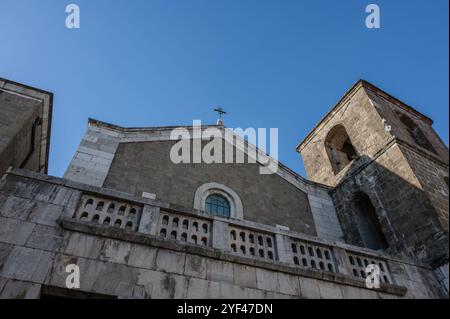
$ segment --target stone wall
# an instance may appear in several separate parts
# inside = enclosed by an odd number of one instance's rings
[[[382,118],[370,102],[367,96],[366,92],[362,86],[359,86],[354,89],[340,101],[339,105],[334,109],[315,127],[313,132],[306,138],[298,148],[304,163],[308,178],[310,180],[330,186],[335,186],[343,179],[350,168],[350,165],[337,174],[334,173],[332,167],[325,145],[326,139],[331,129],[337,125],[344,126],[353,145],[358,154],[370,157],[374,156],[380,149],[380,145],[385,145],[392,137],[385,129]],[[355,165],[364,165],[362,162],[353,163],[352,169],[355,169]]]
[[[338,219],[333,200],[329,193],[331,189],[314,186],[308,186],[307,188],[308,198],[312,213],[317,234],[317,237],[334,241],[343,242],[344,240],[344,236],[341,225]]]
[[[443,288],[444,292],[448,295],[449,291],[449,264],[447,263],[440,266],[435,269],[435,274],[438,280]]]
[[[424,115],[418,112],[414,109],[377,88],[370,85],[365,85],[365,91],[370,102],[379,114],[385,121],[385,125],[389,126],[391,135],[397,139],[421,151],[426,153],[430,156],[435,157],[448,165],[449,157],[448,147],[443,142],[432,127],[433,121]],[[398,116],[396,112],[406,115],[413,120],[424,134],[432,146],[436,153],[429,150],[418,145]]]
[[[443,177],[448,176],[448,149],[442,142],[432,128],[430,119],[377,88],[361,80],[350,90],[298,147],[304,160],[308,175],[312,180],[336,187],[331,191],[346,242],[357,245],[363,245],[361,230],[357,223],[358,217],[351,204],[357,194],[363,193],[368,196],[376,211],[376,219],[379,223],[381,232],[388,242],[388,252],[407,255],[438,266],[448,261],[448,188]],[[350,164],[337,174],[333,172],[325,145],[327,134],[337,125],[344,126],[358,155]],[[427,138],[435,151],[428,150],[418,145],[396,113],[408,114]]]
[[[86,133],[81,142],[69,166],[64,175],[64,178],[75,181],[87,184],[101,187],[105,180],[120,141],[120,133],[113,130],[102,129],[94,125],[89,124]]]
[[[170,158],[170,151],[175,142],[169,141],[143,143],[121,143],[119,146],[103,186],[137,195],[138,196],[145,192],[156,194],[158,199],[185,207],[193,207],[196,190],[204,184],[214,182],[226,185],[239,195],[243,205],[244,219],[271,225],[279,225],[288,226],[294,230],[309,234],[316,234],[314,223],[306,194],[277,175],[259,175],[259,164],[173,164]]]
[[[43,172],[47,172],[50,134],[50,128],[53,94],[0,78],[0,177],[11,166],[19,168],[20,167],[36,171]],[[38,117],[39,119],[35,126],[34,135],[34,145],[30,144],[33,136],[33,127]]]
[[[394,254],[404,254],[421,260],[425,262],[431,262],[444,258],[448,253],[448,238],[429,199],[421,188],[398,145],[394,144],[375,160],[353,175],[349,175],[346,180],[335,188],[332,192],[333,197],[341,224],[344,231],[346,242],[363,246],[358,228],[355,223],[356,217],[352,211],[351,204],[355,194],[361,192],[368,195],[372,204],[375,208],[382,228],[383,233],[387,240],[389,246],[388,251]]]
[[[227,186],[237,193],[244,206],[244,219],[274,225],[288,226],[294,230],[312,234],[320,233],[320,237],[335,240],[342,240],[342,233],[327,187],[306,180],[280,163],[280,167],[275,175],[259,175],[259,164],[173,164],[170,159],[170,148],[175,142],[170,140],[171,127],[155,128],[124,128],[90,119],[86,134],[64,176],[67,179],[96,186],[103,186],[140,196],[144,193],[153,194],[157,198],[190,209],[194,206],[195,192],[202,184],[214,182]]]
[[[110,190],[25,171],[12,170],[0,181],[0,298],[38,298],[59,288],[66,288],[66,265],[75,263],[80,267],[81,287],[78,293],[117,298],[294,298],[438,298],[442,296],[438,282],[428,267],[356,247],[330,242],[264,225],[247,222],[233,222],[234,227],[243,227],[254,232],[264,232],[275,235],[275,260],[257,258],[218,248],[225,240],[227,232],[219,231],[231,221],[216,219],[208,219],[214,224],[211,242],[206,246],[161,238],[157,215],[163,215],[162,211],[171,211],[169,205]],[[91,196],[144,207],[140,213],[138,230],[128,230],[123,227],[105,226],[78,219],[90,201],[82,196]],[[296,265],[288,259],[290,247],[282,248],[288,238],[331,251],[336,268],[332,272]],[[351,255],[358,259],[374,259],[384,264],[384,272],[391,283],[382,285],[378,290],[367,289],[363,279],[351,276],[351,270],[356,268],[345,261]],[[207,216],[193,215],[189,212],[171,212],[187,219],[206,220]],[[67,291],[68,295],[77,295],[72,291]],[[120,211],[113,216],[121,217]]]
[[[28,99],[0,90],[0,114],[2,115],[0,119],[0,176],[4,173],[10,165],[17,167],[21,166],[30,150],[30,146],[32,127],[35,118],[39,115],[40,105],[38,101]],[[37,168],[40,166],[35,164],[29,167]]]
[[[429,200],[439,219],[444,230],[448,233],[449,221],[449,188],[444,178],[449,176],[448,165],[439,161],[434,160],[431,158],[406,145],[401,145],[402,152],[409,163],[416,177],[420,183],[421,188]]]

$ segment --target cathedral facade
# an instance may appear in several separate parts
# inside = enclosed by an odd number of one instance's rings
[[[259,175],[260,162],[175,164],[169,157],[175,142],[171,137],[174,127],[128,128],[89,119],[86,133],[62,179],[47,175],[48,152],[53,94],[0,78],[0,172],[3,176],[0,182],[0,298],[323,298],[355,299],[404,298],[448,298],[448,149],[433,129],[431,119],[366,81],[358,81],[296,148],[305,162],[308,180],[279,163],[275,174]],[[233,153],[248,156],[251,145],[241,150],[232,145]],[[79,274],[79,285],[71,286],[72,270]],[[201,129],[214,128],[222,132],[227,130],[221,123]],[[195,133],[189,142],[196,143]],[[209,142],[201,137],[199,143]]]

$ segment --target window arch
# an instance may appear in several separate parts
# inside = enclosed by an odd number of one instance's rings
[[[218,216],[239,219],[244,219],[242,202],[238,194],[228,187],[219,183],[213,182],[201,185],[196,191],[194,197],[194,209],[214,214]]]
[[[396,113],[400,120],[406,128],[410,135],[418,145],[434,153],[436,153],[436,151],[423,132],[417,124],[408,116],[398,111],[396,111]]]
[[[229,201],[223,196],[219,194],[212,194],[207,197],[205,203],[205,211],[208,213],[222,217],[229,218],[231,214],[231,207]]]
[[[351,203],[351,208],[354,218],[356,224],[363,243],[366,248],[377,250],[385,250],[388,246],[387,241],[385,237],[375,209],[369,197],[363,193],[357,193],[354,197]]]
[[[332,167],[335,174],[337,174],[343,169],[352,161],[358,156],[356,151],[343,125],[337,125],[331,129],[326,138],[325,145],[330,162]]]

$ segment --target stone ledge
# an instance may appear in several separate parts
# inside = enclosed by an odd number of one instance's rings
[[[201,256],[205,257],[264,269],[289,274],[350,286],[361,288],[373,291],[365,286],[364,282],[345,275],[330,273],[299,268],[278,262],[274,263],[248,258],[233,255],[227,252],[211,248],[200,247],[187,244],[181,246],[178,242],[162,240],[140,233],[122,230],[100,225],[94,225],[87,223],[64,218],[58,221],[62,228],[69,230],[108,238],[146,245],[154,247]],[[381,288],[374,291],[400,296],[404,296],[407,292],[407,288],[401,286],[381,284]]]

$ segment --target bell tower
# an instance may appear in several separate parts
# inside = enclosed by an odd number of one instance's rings
[[[369,248],[384,250],[390,253],[407,256],[428,263],[435,269],[448,264],[448,199],[449,151],[432,127],[433,121],[413,108],[366,81],[360,80],[343,97],[298,146],[297,150],[302,156],[309,179],[333,187],[331,191],[346,242]]]

